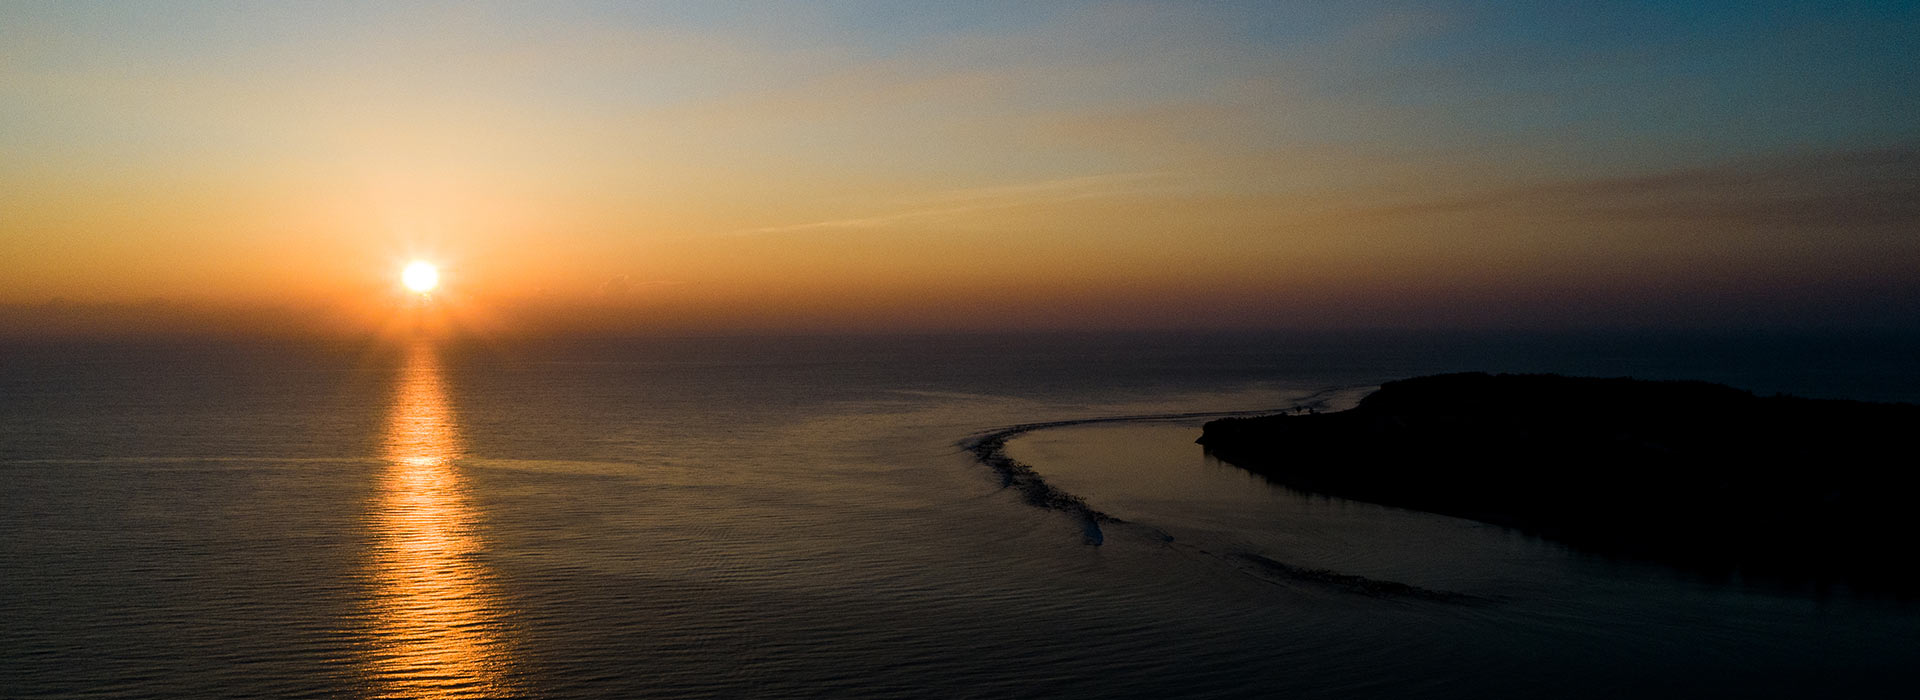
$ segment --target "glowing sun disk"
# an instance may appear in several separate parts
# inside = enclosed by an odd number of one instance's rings
[[[434,265],[423,261],[416,261],[407,265],[402,272],[402,281],[407,288],[417,293],[427,293],[437,286],[439,279],[439,274]]]

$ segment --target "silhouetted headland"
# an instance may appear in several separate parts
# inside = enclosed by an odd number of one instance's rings
[[[1920,580],[1907,560],[1920,525],[1912,447],[1920,406],[1756,395],[1710,383],[1470,373],[1431,376],[1388,382],[1349,411],[1223,419],[1208,422],[1199,441],[1213,456],[1294,488],[1507,525],[1596,551],[1642,556],[1698,568],[1745,571],[1812,581],[1844,580],[1870,587],[1920,591]]]

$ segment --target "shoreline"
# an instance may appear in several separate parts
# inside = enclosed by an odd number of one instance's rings
[[[1101,523],[1125,523],[1125,521],[1093,508],[1082,498],[1051,485],[1029,465],[1012,458],[1005,453],[1006,442],[1025,433],[1044,429],[1109,423],[1162,421],[1259,416],[1281,411],[1316,410],[1327,407],[1329,399],[1341,392],[1359,390],[1366,386],[1325,388],[1308,394],[1285,409],[1255,409],[1232,411],[1207,411],[1096,417],[1015,424],[975,434],[958,442],[958,446],[974,456],[975,461],[989,468],[1000,477],[1002,487],[1017,490],[1029,505],[1065,513],[1079,521],[1086,545],[1099,546],[1105,541]]]
[[[1110,416],[1018,424],[980,433],[961,441],[958,445],[972,454],[977,462],[988,467],[1001,477],[1002,487],[1017,490],[1028,505],[1069,515],[1081,526],[1084,545],[1099,547],[1106,541],[1102,524],[1142,526],[1157,532],[1163,545],[1213,559],[1240,573],[1275,585],[1300,584],[1348,594],[1387,599],[1407,599],[1441,603],[1464,603],[1485,602],[1477,596],[1288,563],[1254,551],[1214,551],[1176,542],[1173,537],[1148,524],[1131,522],[1092,507],[1081,497],[1050,484],[1034,467],[1009,456],[1005,451],[1010,440],[1037,430],[1102,424],[1143,423],[1268,415],[1276,409],[1255,409]],[[1320,410],[1329,407],[1329,400],[1341,393],[1369,389],[1370,385],[1325,388],[1305,396],[1284,411]]]

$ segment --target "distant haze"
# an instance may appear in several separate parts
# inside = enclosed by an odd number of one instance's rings
[[[420,326],[503,334],[1440,327],[1920,328],[1920,8],[1906,3],[1359,3],[818,3],[753,6],[699,2],[679,4],[343,5],[4,3],[0,21],[0,336],[166,333],[355,333]],[[400,267],[416,257],[439,264],[444,285],[424,302],[399,288]]]

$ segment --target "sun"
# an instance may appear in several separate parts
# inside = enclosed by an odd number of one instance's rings
[[[439,282],[439,274],[435,266],[425,261],[414,261],[407,265],[402,272],[402,282],[409,289],[417,293],[425,294],[433,290]]]

